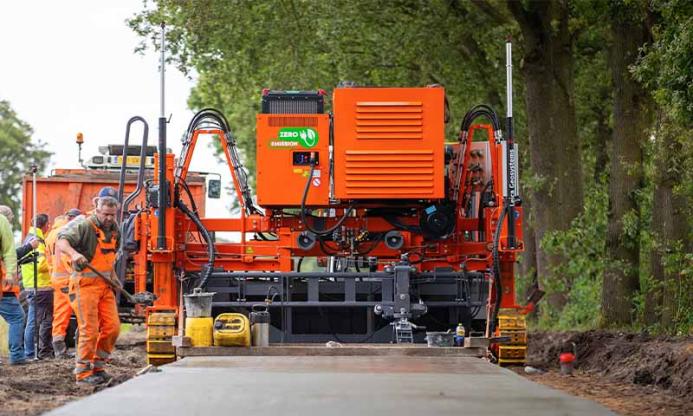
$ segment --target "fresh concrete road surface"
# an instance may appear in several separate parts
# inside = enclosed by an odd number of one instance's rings
[[[355,416],[414,415],[500,415],[505,416],[580,415],[589,416],[614,414],[599,405],[531,382],[510,371],[487,363],[477,358],[448,357],[330,356],[266,357],[251,356],[247,357],[189,357],[165,367],[158,373],[150,373],[50,412],[50,416],[97,415],[166,415],[253,415],[298,415],[302,416],[345,415]]]

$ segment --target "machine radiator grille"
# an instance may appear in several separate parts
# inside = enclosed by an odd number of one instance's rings
[[[354,198],[378,195],[387,196],[419,195],[423,197],[432,195],[434,191],[434,155],[432,150],[347,150],[345,154],[345,186],[347,195]]]
[[[333,95],[334,127],[334,198],[341,200],[397,200],[438,199],[445,197],[444,158],[444,89],[435,87],[415,88],[346,88],[335,88]]]
[[[266,113],[273,114],[318,114],[322,112],[320,103],[313,101],[272,101],[267,104],[268,110]]]
[[[419,140],[423,139],[423,106],[421,101],[358,101],[356,108],[356,138],[366,140]]]

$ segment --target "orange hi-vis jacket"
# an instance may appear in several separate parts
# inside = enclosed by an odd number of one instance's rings
[[[49,268],[51,280],[51,285],[54,289],[53,304],[53,310],[52,333],[53,342],[64,341],[73,311],[68,296],[68,289],[70,270],[68,269],[70,260],[69,256],[61,253],[56,244],[59,233],[63,226],[69,222],[66,217],[57,217],[51,230],[46,237],[45,241],[46,245],[45,255]]]
[[[51,230],[46,236],[45,241],[46,250],[45,252],[46,260],[48,264],[51,278],[51,282],[54,287],[60,285],[67,286],[70,274],[68,268],[70,259],[69,256],[61,254],[57,249],[56,244],[59,231],[64,225],[68,223],[67,219],[63,217],[59,219],[57,217]]]
[[[116,233],[112,233],[110,240],[106,242],[106,237],[103,231],[89,218],[87,220],[91,225],[98,238],[98,244],[90,264],[98,271],[107,276],[110,276],[113,270],[117,247],[116,248],[117,238]],[[99,277],[96,273],[86,270],[79,272],[80,277]]]
[[[79,335],[74,373],[78,381],[86,378],[93,374],[104,371],[104,366],[112,351],[119,333],[120,324],[115,297],[111,286],[95,273],[87,269],[72,274],[69,285],[69,293],[71,305],[77,317],[79,329]],[[97,246],[90,264],[98,271],[107,276],[111,276],[115,259],[117,235],[113,233],[108,241],[104,233],[91,218],[87,219],[97,236]]]

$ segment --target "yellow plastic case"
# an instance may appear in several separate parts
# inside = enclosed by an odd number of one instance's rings
[[[224,313],[217,316],[214,321],[213,340],[215,346],[228,346],[249,347],[251,344],[251,336],[249,319],[245,315],[238,313]]]

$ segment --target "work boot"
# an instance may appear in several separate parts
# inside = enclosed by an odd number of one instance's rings
[[[93,374],[83,379],[77,381],[76,384],[79,386],[83,386],[92,387],[100,385],[104,383],[104,379],[95,374]]]
[[[103,381],[105,384],[113,379],[113,376],[112,376],[105,371],[97,371],[99,372],[94,372],[94,376],[100,377]]]
[[[61,341],[55,341],[52,343],[54,352],[55,358],[59,359],[63,359],[74,358],[74,354],[68,353],[66,344],[64,340],[59,340]]]

